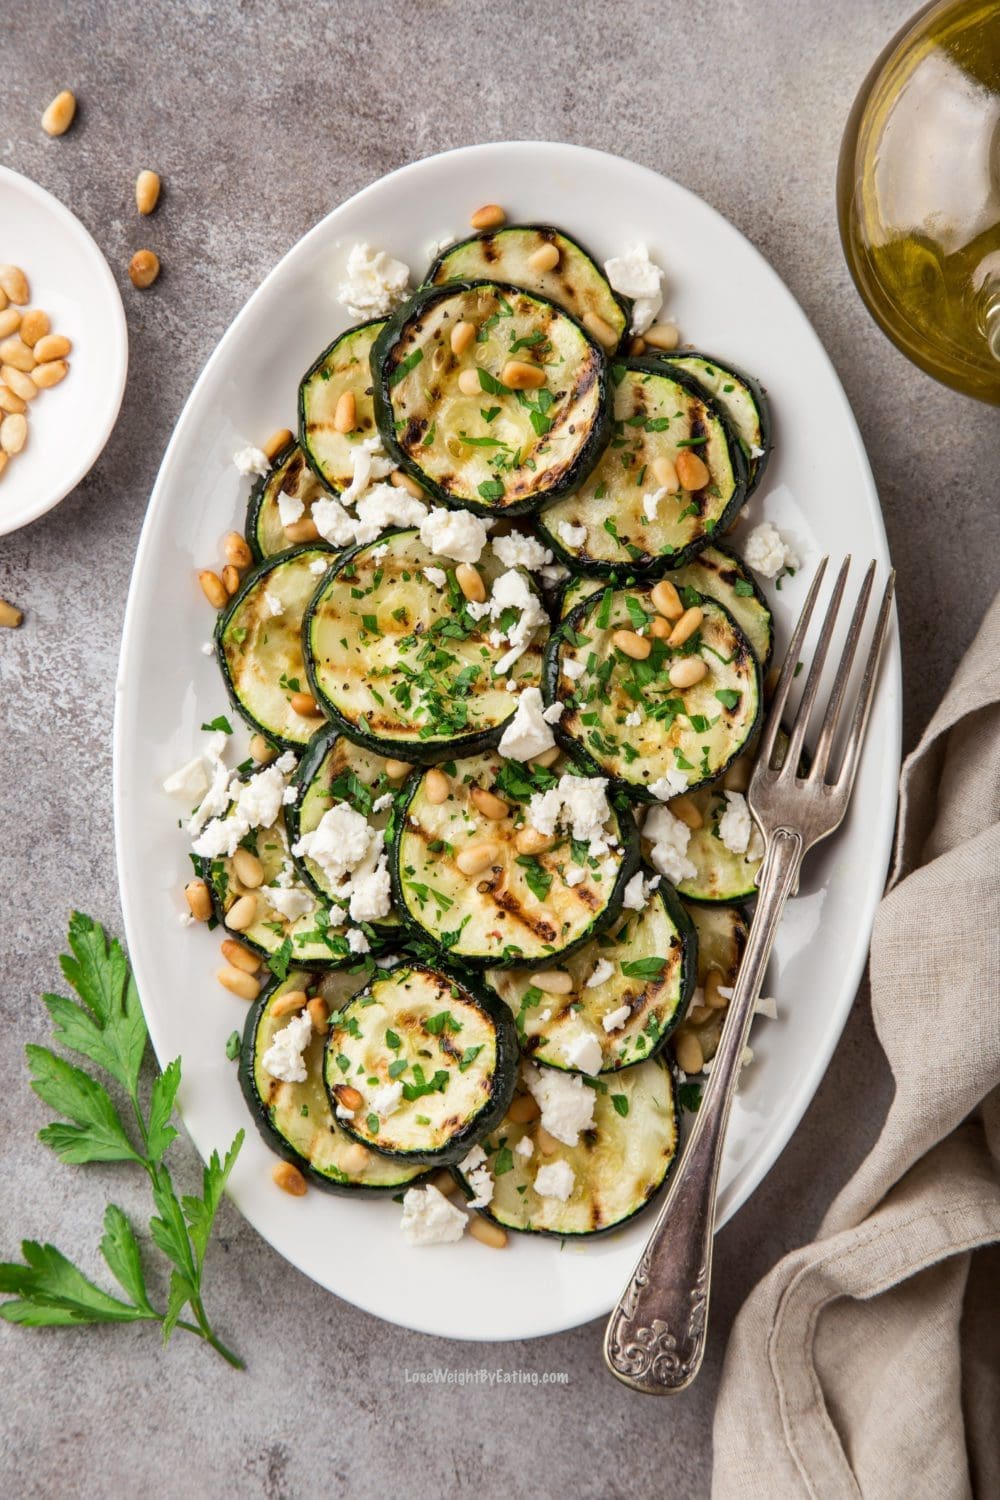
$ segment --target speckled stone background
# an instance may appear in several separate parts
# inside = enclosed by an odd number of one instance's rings
[[[401,163],[454,145],[515,137],[562,139],[612,150],[676,177],[731,218],[768,257],[804,306],[838,367],[871,454],[897,568],[904,649],[907,748],[913,744],[985,610],[996,574],[1000,433],[995,412],[941,389],[908,365],[874,328],[852,287],[839,249],[832,192],[840,134],[854,93],[877,51],[907,16],[912,0],[704,0],[696,7],[645,0],[520,3],[516,0],[257,0],[135,5],[129,0],[7,0],[0,15],[0,161],[51,188],[95,234],[124,288],[132,363],[121,419],[99,464],[57,511],[0,544],[0,594],[26,609],[24,629],[0,640],[2,860],[0,1030],[0,1254],[12,1252],[20,1236],[50,1237],[94,1267],[105,1198],[141,1213],[146,1201],[129,1170],[62,1167],[34,1138],[47,1113],[29,1090],[21,1045],[46,1033],[38,992],[57,986],[59,953],[71,904],[119,927],[111,810],[111,716],[119,633],[138,531],[163,449],[192,382],[221,333],[264,274],[319,217],[356,190]],[[727,1330],[746,1292],[783,1252],[803,1241],[877,1133],[891,1087],[862,992],[821,1090],[774,1171],[718,1239],[711,1348],[698,1386],[666,1404],[631,1396],[602,1372],[598,1323],[546,1340],[499,1346],[455,1345],[395,1329],[341,1303],[286,1266],[227,1205],[209,1267],[209,1301],[220,1331],[247,1357],[248,1373],[236,1374],[184,1335],[164,1354],[148,1328],[32,1333],[0,1326],[0,1490],[14,1497],[168,1497],[458,1496],[488,1491],[544,1497],[707,1496],[710,1485],[712,1415]],[[414,1386],[403,1372],[441,1368],[568,1372],[568,1386]],[[37,122],[50,97],[67,85],[80,96],[79,119],[64,140],[47,140]],[[149,242],[162,257],[164,273],[152,292],[135,293],[124,272],[131,252]],[[144,223],[132,207],[133,176],[149,165],[166,181],[160,212]],[[180,1147],[180,1176],[195,1179],[194,1152]]]

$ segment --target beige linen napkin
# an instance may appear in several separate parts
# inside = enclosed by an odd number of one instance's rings
[[[850,1500],[947,1500],[959,1496],[1000,1497],[1000,693],[1000,603],[998,597],[917,749],[904,764],[895,868],[877,915],[871,950],[872,1004],[876,1028],[895,1077],[895,1094],[878,1143],[828,1211],[815,1242],[787,1255],[753,1291],[735,1322],[726,1357],[714,1428],[713,1500]]]

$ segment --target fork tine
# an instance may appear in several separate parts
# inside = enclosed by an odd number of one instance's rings
[[[782,715],[789,693],[800,651],[809,623],[828,560],[824,556],[818,566],[788,647],[777,687],[765,721],[757,756],[757,764],[763,768],[769,765]]]
[[[861,748],[866,730],[880,663],[887,635],[894,591],[895,571],[892,569],[885,588],[853,717],[840,775],[836,784],[838,793],[846,800],[851,795],[859,761]]]
[[[841,565],[828,606],[791,733],[783,767],[793,779],[797,776],[800,756],[808,723],[811,716],[837,619],[852,558],[848,554]]]
[[[877,563],[873,560],[868,568],[860,590],[843,649],[840,662],[815,750],[809,777],[819,783],[825,779],[832,747],[839,721],[844,696],[852,669],[871,593]]]

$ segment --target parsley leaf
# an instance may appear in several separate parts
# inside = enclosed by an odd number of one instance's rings
[[[620,966],[623,976],[644,979],[653,979],[659,977],[667,962],[666,957],[652,956],[646,958],[622,962]]]

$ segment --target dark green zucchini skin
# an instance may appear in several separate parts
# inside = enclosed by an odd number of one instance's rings
[[[728,360],[720,361],[698,350],[678,349],[658,356],[667,366],[677,359],[701,359],[723,371],[732,375],[747,388],[751,395],[758,414],[760,426],[760,445],[765,451],[755,459],[747,454],[748,478],[745,498],[749,499],[759,486],[770,458],[773,445],[770,405],[764,387],[754,378]]]
[[[297,399],[298,433],[297,440],[307,464],[324,491],[337,497],[342,493],[324,474],[314,457],[309,443],[305,393],[307,385],[311,378],[325,363],[338,346],[349,337],[353,338],[361,331],[383,323],[384,319],[374,318],[351,326],[336,337],[318,356],[302,377],[299,385]]]
[[[610,437],[611,413],[607,357],[597,342],[563,307],[508,283],[479,280],[447,282],[441,285],[422,287],[390,317],[372,349],[371,362],[374,390],[374,410],[383,445],[396,463],[442,505],[465,510],[484,516],[510,518],[534,513],[545,503],[571,491],[584,481],[599,461]],[[549,306],[577,327],[581,335],[597,354],[599,391],[598,415],[591,432],[559,485],[498,511],[496,507],[470,498],[459,498],[430,479],[399,445],[394,424],[388,356],[399,341],[404,327],[424,309],[463,290],[472,290],[479,286],[497,287],[501,292],[528,295]]]
[[[272,459],[270,469],[255,480],[248,500],[244,531],[256,564],[264,561],[265,555],[259,540],[258,527],[261,508],[265,500],[268,483],[279,469],[288,462],[297,446],[297,440],[293,437]]]

